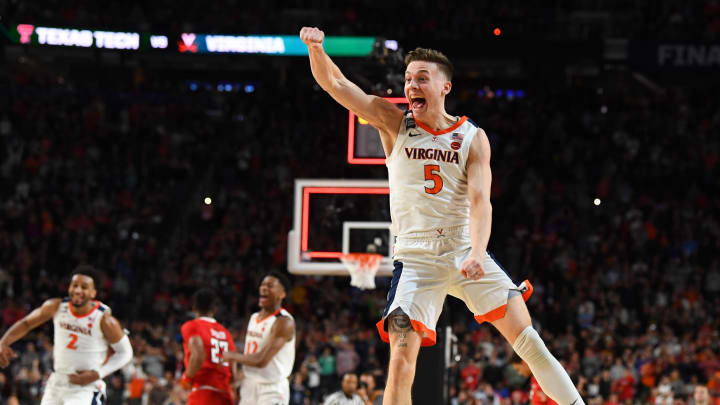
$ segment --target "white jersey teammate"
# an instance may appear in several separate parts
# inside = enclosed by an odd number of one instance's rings
[[[119,323],[112,315],[109,307],[94,299],[96,295],[95,283],[96,278],[94,269],[89,266],[80,266],[74,272],[71,279],[68,298],[54,298],[46,301],[28,315],[11,326],[0,340],[0,367],[7,367],[13,357],[18,357],[9,346],[25,336],[28,332],[52,319],[54,327],[53,372],[48,382],[40,405],[99,405],[105,402],[105,384],[102,379],[129,363],[133,355],[131,344]],[[113,350],[112,355],[108,357],[109,347]]]
[[[289,288],[289,283],[283,274],[271,271],[262,281],[259,291],[259,303],[261,310],[251,315],[246,334],[244,353],[228,352],[223,353],[223,360],[237,362],[243,365],[244,378],[242,382],[240,394],[240,405],[255,405],[259,404],[276,405],[288,405],[290,399],[289,378],[294,364],[295,356],[295,325],[293,316],[281,306]]]

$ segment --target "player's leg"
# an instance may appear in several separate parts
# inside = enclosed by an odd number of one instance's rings
[[[570,378],[560,364],[548,350],[535,330],[531,327],[531,319],[525,303],[532,293],[532,286],[527,280],[517,287],[507,273],[495,260],[492,255],[487,254],[483,263],[485,274],[480,280],[475,281],[464,279],[459,275],[449,292],[463,300],[472,312],[479,323],[490,322],[511,344],[520,357],[527,363],[544,392],[561,405],[580,405],[584,404]],[[470,250],[468,246],[466,253],[458,256],[456,264],[458,268]]]
[[[388,328],[390,339],[390,358],[387,381],[383,401],[383,405],[412,405],[411,390],[414,379],[417,358],[422,339],[421,335],[413,329],[408,315],[398,308],[388,318]]]
[[[390,359],[383,405],[411,405],[411,391],[415,374],[417,358],[420,346],[435,344],[436,338],[435,326],[441,313],[449,284],[449,273],[441,271],[438,265],[438,257],[442,257],[451,246],[447,241],[433,241],[423,237],[415,239],[409,238],[398,238],[395,247],[393,278],[388,296],[388,302],[382,319],[377,325],[381,338],[390,344]]]
[[[512,344],[515,351],[528,365],[543,391],[560,405],[583,405],[584,403],[572,381],[560,363],[550,352],[539,335],[531,325],[531,319],[524,301],[519,295],[509,299],[504,317],[492,322],[501,334]]]

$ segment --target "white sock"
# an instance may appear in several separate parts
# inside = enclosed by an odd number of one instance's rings
[[[547,395],[560,405],[585,405],[572,381],[555,357],[551,354],[538,334],[532,326],[528,326],[517,338],[513,346],[515,351],[528,365],[543,391]]]

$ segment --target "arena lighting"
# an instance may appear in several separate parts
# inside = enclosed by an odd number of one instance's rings
[[[385,47],[390,50],[397,51],[398,49],[398,42],[395,40],[385,40],[384,43]]]
[[[518,98],[525,98],[525,90],[501,89],[496,89],[494,90],[486,86],[484,89],[478,89],[476,95],[482,98],[487,98],[491,99],[495,97],[501,97],[505,96],[507,99],[512,100]]]
[[[307,252],[308,248],[309,228],[308,230],[309,218],[309,208],[310,194],[371,194],[380,195],[384,194],[389,195],[389,187],[377,187],[355,188],[349,187],[345,188],[341,187],[303,187],[302,214],[301,243],[301,251],[306,253],[309,258],[340,258],[343,252]]]

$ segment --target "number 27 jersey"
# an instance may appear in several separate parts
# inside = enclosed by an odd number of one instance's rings
[[[205,353],[205,359],[200,370],[192,379],[192,387],[210,386],[224,392],[229,390],[232,373],[231,368],[229,363],[222,360],[222,354],[227,351],[235,351],[235,345],[232,337],[229,331],[214,319],[207,317],[201,317],[187,322],[182,325],[181,330],[185,355],[185,367],[187,368],[190,354],[189,347],[189,339],[194,336],[199,336],[202,340]]]

